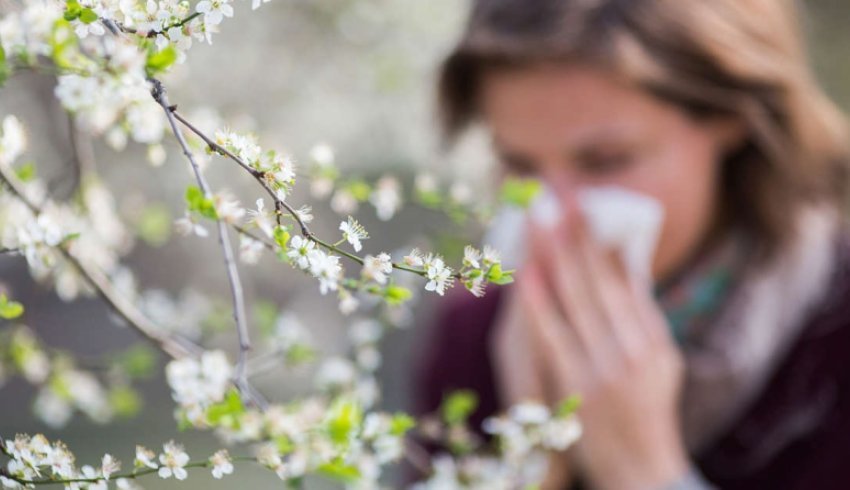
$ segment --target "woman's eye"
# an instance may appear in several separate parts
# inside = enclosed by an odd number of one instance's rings
[[[520,157],[510,156],[503,156],[501,159],[502,163],[509,173],[518,176],[531,176],[536,173],[535,166],[528,160]]]
[[[592,156],[586,157],[580,161],[579,166],[582,171],[587,174],[596,176],[612,174],[626,169],[632,164],[634,160],[632,156],[624,153],[625,154],[619,154]]]

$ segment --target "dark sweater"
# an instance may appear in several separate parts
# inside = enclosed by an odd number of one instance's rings
[[[838,245],[837,259],[828,292],[806,320],[806,324],[762,391],[732,426],[708,448],[691,458],[707,480],[722,489],[770,489],[809,490],[850,489],[850,242],[843,238]],[[415,382],[417,413],[429,413],[438,407],[444,394],[459,389],[470,389],[478,392],[480,404],[471,422],[479,432],[481,420],[499,410],[497,389],[489,349],[489,339],[502,295],[498,289],[491,290],[484,298],[476,299],[458,287],[445,302],[420,359]]]

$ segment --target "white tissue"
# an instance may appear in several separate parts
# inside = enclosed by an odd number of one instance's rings
[[[651,268],[664,216],[664,210],[660,203],[653,198],[624,188],[612,186],[599,186],[580,189],[576,199],[593,238],[603,247],[619,251],[630,274],[647,281],[651,280]],[[563,213],[559,200],[550,187],[546,185],[535,199],[527,213],[517,207],[504,207],[497,215],[484,241],[501,251],[504,265],[509,268],[516,268],[523,262],[525,254],[524,241],[522,237],[528,215],[538,224],[552,229],[559,221]]]

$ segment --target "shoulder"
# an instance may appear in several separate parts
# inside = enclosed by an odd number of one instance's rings
[[[850,234],[842,233],[835,243],[835,253],[825,293],[806,316],[802,329],[760,395],[751,407],[721,440],[703,455],[701,462],[704,472],[724,489],[729,488],[850,488],[850,467],[843,461],[850,449],[850,370],[847,363],[850,358]]]
[[[497,411],[497,401],[493,371],[489,353],[489,338],[500,305],[501,287],[489,288],[484,298],[476,298],[464,290],[456,288],[439,301],[436,307],[435,320],[429,324],[418,350],[414,373],[415,410],[419,413],[427,413],[436,409],[445,395],[453,391],[464,389],[475,391],[479,398],[479,409],[473,418],[473,423]]]

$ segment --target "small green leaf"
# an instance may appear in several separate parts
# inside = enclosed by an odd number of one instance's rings
[[[557,417],[565,417],[570,415],[574,413],[579,407],[581,403],[581,399],[579,395],[572,395],[564,400],[557,408],[555,413]]]
[[[291,235],[287,226],[276,226],[274,229],[274,239],[277,245],[283,249],[285,249]]]
[[[527,208],[542,189],[542,185],[539,180],[531,178],[523,178],[509,177],[504,182],[501,189],[501,200],[506,203],[514,205],[523,208]]]
[[[68,0],[66,3],[66,8],[63,14],[64,19],[69,22],[79,18],[83,10],[77,0]]]
[[[230,389],[224,400],[209,407],[206,414],[209,422],[214,425],[220,424],[230,426],[234,425],[238,416],[245,412],[245,408],[237,389]]]
[[[360,472],[356,466],[345,464],[342,459],[338,458],[330,462],[322,465],[318,467],[317,472],[323,476],[344,483],[355,483],[360,477]]]
[[[6,59],[6,54],[1,42],[0,44],[0,87],[2,87],[7,79],[9,74],[9,70]]]
[[[83,8],[79,15],[79,20],[86,24],[90,24],[98,20],[98,15],[90,8]]]
[[[423,190],[417,190],[415,193],[415,197],[416,201],[420,204],[425,207],[434,209],[439,207],[443,201],[442,197],[439,193],[435,191]]]
[[[274,438],[274,441],[277,447],[278,451],[281,455],[285,455],[291,453],[295,448],[295,446],[288,436],[282,435]]]
[[[511,271],[507,271],[502,274],[499,279],[493,280],[489,282],[499,285],[505,285],[514,282],[513,274],[514,272],[512,269]]]
[[[152,76],[165,71],[173,64],[176,62],[177,56],[177,51],[170,45],[165,48],[156,52],[149,52],[146,63],[146,70],[148,75]]]
[[[117,356],[115,361],[120,368],[129,377],[135,379],[144,379],[149,378],[153,375],[156,368],[157,352],[146,344],[138,344],[131,347]]]
[[[142,399],[136,390],[128,386],[119,386],[112,389],[109,394],[109,401],[116,415],[123,418],[131,418],[138,414],[142,405]]]
[[[353,401],[344,399],[336,401],[330,409],[326,424],[328,434],[333,441],[338,444],[347,444],[349,440],[349,436],[358,429],[362,421],[363,413],[358,404]]]
[[[362,202],[366,201],[369,197],[371,192],[371,188],[367,182],[360,180],[355,180],[350,182],[344,187],[357,201]]]
[[[441,408],[442,415],[445,422],[450,425],[460,424],[465,422],[478,406],[478,399],[477,394],[470,390],[459,390],[451,393],[444,399]]]
[[[273,302],[266,300],[258,300],[253,307],[253,316],[260,331],[266,337],[273,335],[278,312],[277,306]]]
[[[0,294],[0,318],[11,320],[20,317],[24,312],[24,308],[21,303],[9,300],[5,294]]]
[[[217,215],[213,201],[205,197],[201,189],[195,186],[188,186],[185,193],[185,198],[188,210],[191,212],[196,212],[205,217],[211,219],[216,219]]]
[[[387,302],[389,304],[393,306],[399,305],[409,300],[412,296],[412,292],[407,288],[398,285],[390,284],[383,290],[383,296]]]
[[[28,162],[16,168],[15,172],[18,179],[24,182],[28,182],[32,180],[36,177],[36,170],[35,166],[32,162]],[[0,50],[2,50],[2,46],[0,46]],[[1,81],[0,85],[2,85]]]
[[[396,436],[401,436],[414,427],[415,427],[416,423],[415,419],[408,415],[403,413],[398,413],[392,416],[390,423],[390,433]]]
[[[312,361],[316,356],[315,350],[309,346],[304,344],[295,344],[286,350],[285,356],[287,365],[292,366],[300,365]]]
[[[144,208],[136,224],[136,232],[140,238],[150,245],[156,247],[163,245],[168,241],[171,231],[172,218],[167,207],[161,204],[154,204]]]

